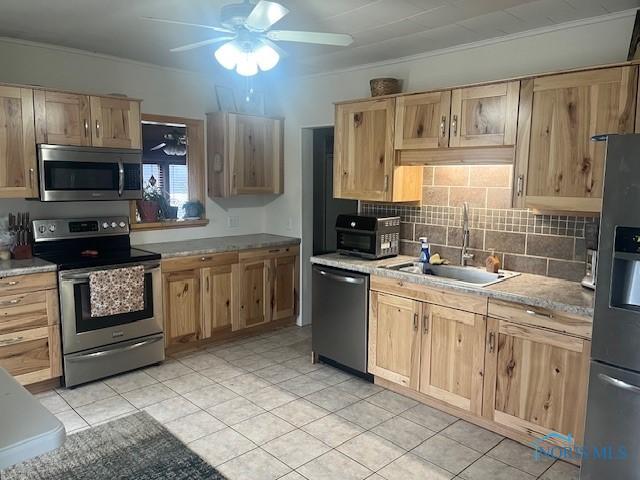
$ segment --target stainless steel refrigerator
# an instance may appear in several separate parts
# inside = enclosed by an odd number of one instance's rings
[[[640,479],[640,135],[609,135],[607,142],[603,205],[599,241],[599,261],[597,270],[591,363],[581,480],[627,480]]]

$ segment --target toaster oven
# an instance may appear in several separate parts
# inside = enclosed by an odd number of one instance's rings
[[[338,216],[336,221],[337,243],[337,251],[342,254],[368,259],[379,259],[396,256],[399,252],[400,228],[400,216],[386,217],[351,215],[342,214]]]

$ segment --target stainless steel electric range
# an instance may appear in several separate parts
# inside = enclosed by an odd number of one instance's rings
[[[129,219],[125,216],[92,218],[33,221],[34,254],[57,265],[64,373],[65,386],[73,386],[159,362],[164,360],[164,342],[162,314],[160,255],[130,246]],[[126,267],[140,265],[144,267],[144,307],[141,311],[104,316],[92,317],[90,307],[89,274],[95,271]]]

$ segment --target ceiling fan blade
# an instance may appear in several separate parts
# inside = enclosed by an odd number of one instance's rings
[[[234,31],[226,28],[222,27],[185,22],[174,20],[166,19],[151,17],[140,17],[144,20],[153,21],[151,22],[165,23],[202,28],[213,30],[224,33],[234,33]]]
[[[306,43],[342,46],[347,46],[353,43],[353,36],[346,34],[325,33],[317,32],[293,31],[281,30],[274,30],[265,33],[268,39],[275,41],[282,41]]]
[[[198,42],[178,47],[170,49],[170,52],[180,52],[189,50],[216,43],[228,40],[235,38],[235,36],[226,36],[222,37],[218,37]]]
[[[150,151],[155,151],[160,149],[166,146],[166,143],[162,143],[150,149]]]
[[[267,30],[289,13],[288,9],[278,3],[265,0],[260,0],[251,12],[245,21],[245,25],[249,30],[263,32]]]

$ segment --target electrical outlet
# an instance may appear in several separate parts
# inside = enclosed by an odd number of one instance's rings
[[[240,225],[240,217],[236,215],[230,215],[228,218],[228,224],[229,228],[238,228]]]

